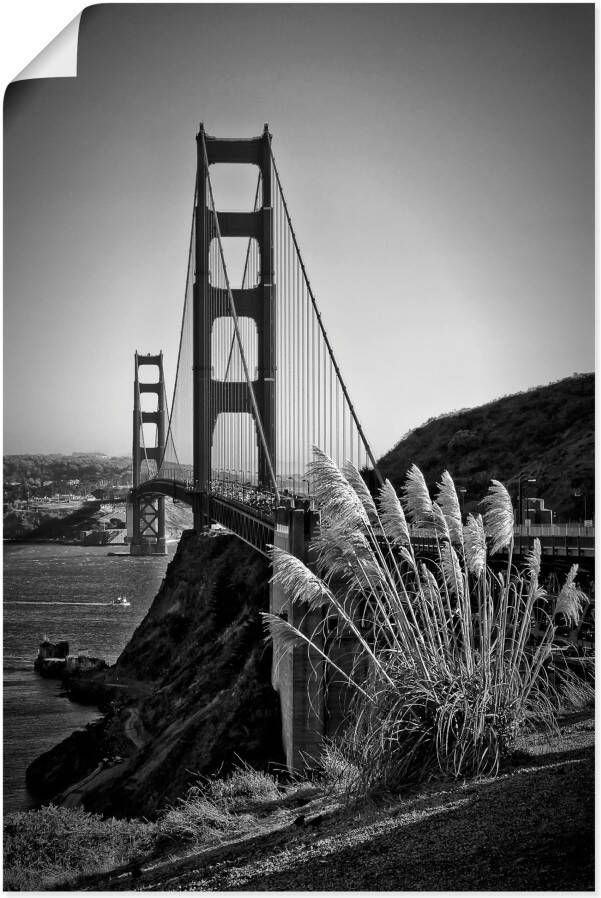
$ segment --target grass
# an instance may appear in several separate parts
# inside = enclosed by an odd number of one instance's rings
[[[126,863],[149,850],[154,843],[156,830],[154,825],[137,820],[106,819],[79,809],[71,809],[50,805],[39,810],[18,812],[7,815],[4,822],[4,889],[8,891],[28,891],[48,889],[59,883],[66,883],[85,873],[101,872]]]
[[[258,810],[267,805],[279,800],[283,795],[274,776],[268,773],[251,768],[248,764],[242,763],[226,778],[213,777],[205,780],[206,784],[206,793],[213,801],[227,807],[231,812],[252,811]]]
[[[170,839],[200,844],[250,831],[257,826],[257,813],[279,801],[283,794],[273,776],[267,773],[255,770],[246,764],[242,764],[225,778],[213,777],[199,779],[199,783],[189,789],[185,797],[181,798],[161,817],[158,825],[161,835]]]
[[[469,515],[464,524],[456,491],[449,473],[444,471],[434,500],[419,469],[412,465],[400,500],[389,481],[384,484],[375,503],[357,470],[348,463],[341,470],[317,448],[309,473],[321,515],[320,533],[312,546],[311,568],[284,550],[272,548],[273,578],[302,611],[319,616],[320,624],[313,629],[270,614],[263,615],[272,634],[283,645],[304,644],[312,661],[325,661],[332,675],[347,684],[351,697],[347,731],[326,758],[326,766],[348,789],[363,792],[376,788],[392,788],[442,775],[456,777],[495,776],[519,733],[531,727],[554,729],[560,706],[588,701],[593,690],[560,662],[557,627],[577,621],[586,598],[576,584],[577,566],[573,566],[557,598],[549,597],[539,582],[541,551],[538,541],[520,570],[513,563],[513,508],[505,486],[494,480],[482,504],[483,514]],[[354,662],[350,670],[338,665],[333,651],[341,638],[355,640]],[[429,531],[434,549],[432,557],[419,557],[412,543],[413,526]],[[489,557],[502,550],[508,554],[501,572],[489,567]]]
[[[266,872],[272,863],[274,847],[283,841],[270,841],[274,832],[286,831],[286,847],[293,841],[300,867],[311,857],[327,856],[329,870],[333,860],[327,844],[338,839],[342,847],[352,844],[358,858],[363,851],[363,863],[370,858],[370,845],[380,825],[405,816],[413,826],[421,810],[442,799],[444,810],[453,812],[453,801],[471,796],[477,788],[489,787],[491,781],[453,786],[417,788],[405,792],[400,801],[387,794],[383,802],[362,802],[333,818],[331,830],[324,821],[317,830],[300,825],[296,843],[290,833],[290,824],[297,815],[324,811],[324,793],[300,783],[283,791],[273,777],[244,766],[225,778],[202,778],[176,806],[168,810],[155,822],[105,820],[83,811],[52,807],[11,815],[7,820],[5,843],[5,890],[91,889],[104,890],[117,883],[119,888],[189,888],[181,862],[182,847],[184,856],[201,848],[210,848],[247,833],[258,836],[265,834],[269,840],[242,854],[242,872],[249,877],[253,868]],[[579,733],[590,738],[591,719],[563,726],[566,737],[557,736],[551,746],[531,736],[522,746],[535,754],[571,750]],[[325,783],[346,789],[338,774],[348,775],[349,765],[331,752],[325,766],[330,778]],[[150,856],[173,862],[177,866],[158,864],[156,883],[151,868],[145,868],[143,882],[137,879]],[[133,879],[123,879],[123,869],[105,878],[104,874],[129,862]],[[228,865],[213,861],[213,871],[227,878]],[[485,817],[498,825],[499,801]],[[472,815],[465,822],[467,842],[474,837]],[[307,880],[283,882],[282,888],[307,887]],[[428,854],[428,838],[417,842],[420,852]],[[374,843],[378,866],[383,860],[377,839]],[[545,814],[539,801],[531,813]],[[456,820],[448,837],[456,837]],[[556,780],[551,780],[547,787],[556,788]],[[278,856],[295,858],[285,851]],[[389,809],[379,815],[379,806]],[[537,777],[544,768],[536,766]],[[569,766],[561,760],[561,770]]]
[[[105,872],[115,867],[139,860],[169,842],[185,843],[195,845],[218,842],[256,829],[259,824],[257,815],[263,809],[276,807],[283,794],[273,776],[241,763],[227,778],[202,778],[173,806],[164,811],[154,823],[137,820],[106,819],[78,808],[72,809],[50,805],[37,810],[18,812],[7,815],[4,822],[4,888],[8,891],[33,891],[67,885],[82,876]]]

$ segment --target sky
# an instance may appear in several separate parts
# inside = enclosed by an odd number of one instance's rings
[[[594,5],[300,5],[108,4],[87,8],[81,17],[77,78],[36,79],[12,84],[5,95],[4,180],[4,452],[131,451],[133,355],[163,350],[168,393],[175,376],[196,163],[195,135],[202,120],[209,135],[239,137],[258,135],[269,121],[275,156],[312,287],[356,410],[377,456],[429,418],[594,368]]]

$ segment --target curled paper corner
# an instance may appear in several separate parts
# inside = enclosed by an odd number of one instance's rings
[[[12,81],[43,78],[72,77],[77,77],[77,61],[79,26],[82,13],[80,12]]]

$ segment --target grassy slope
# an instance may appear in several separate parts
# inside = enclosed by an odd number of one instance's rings
[[[80,809],[61,808],[51,805],[36,811],[15,812],[5,817],[4,826],[3,884],[6,891],[28,891],[50,889],[56,883],[80,876],[86,871],[97,873],[127,862],[132,856],[150,851],[156,834],[152,825],[135,820],[103,820],[99,815],[91,815]]]
[[[197,797],[181,809],[171,845],[147,858],[141,858],[135,871],[123,867],[105,876],[82,877],[74,886],[82,890],[243,891],[322,891],[551,890],[592,889],[594,881],[594,719],[581,715],[564,720],[558,734],[549,740],[533,734],[522,741],[520,754],[499,778],[460,782],[438,782],[407,789],[398,795],[386,793],[349,806],[339,796],[308,790],[297,789],[279,800],[258,802],[254,812],[245,817],[249,801],[229,809],[238,820],[230,821],[230,832],[210,828],[215,814],[207,815],[204,831],[194,813],[204,815],[203,802]]]
[[[519,473],[538,479],[533,493],[545,500],[546,506],[557,512],[561,520],[583,518],[583,499],[573,496],[574,489],[579,488],[587,495],[587,516],[593,517],[594,499],[594,374],[576,376],[522,393],[505,397],[477,408],[455,412],[429,421],[409,433],[379,461],[382,472],[399,489],[410,465],[415,462],[422,470],[429,486],[433,486],[445,468],[451,473],[458,488],[467,488],[465,508],[471,511],[485,492],[491,478],[502,480],[515,498]]]

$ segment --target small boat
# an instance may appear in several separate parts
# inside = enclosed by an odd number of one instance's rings
[[[126,597],[118,596],[111,604],[125,607],[130,606],[131,603],[130,603]]]

